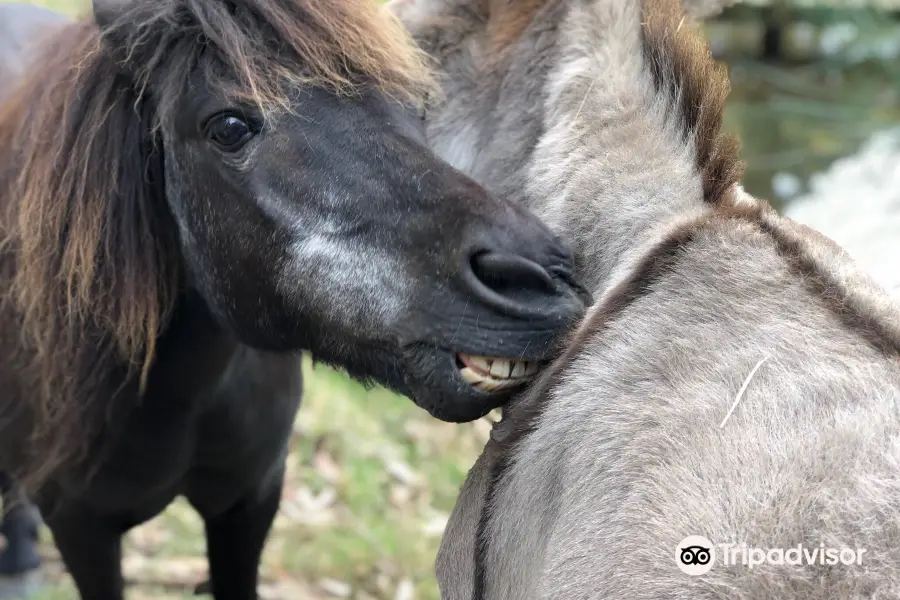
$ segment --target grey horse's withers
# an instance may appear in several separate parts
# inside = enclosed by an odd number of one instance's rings
[[[727,85],[671,2],[627,0],[395,0],[392,6],[440,66],[445,98],[426,112],[430,146],[491,189],[518,197],[575,246],[579,272],[597,300],[561,357],[527,395],[509,408],[463,487],[436,561],[444,600],[607,599],[679,599],[801,600],[899,597],[900,584],[900,307],[838,247],[819,234],[784,218],[741,190],[732,149],[718,129]],[[709,573],[689,576],[678,565],[680,543],[692,534],[707,537],[715,553]],[[749,557],[770,549],[773,560],[749,567]]]

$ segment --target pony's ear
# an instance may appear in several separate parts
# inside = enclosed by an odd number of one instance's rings
[[[103,33],[104,33],[116,23],[117,19],[125,13],[131,3],[131,0],[92,0],[92,10],[95,22]]]

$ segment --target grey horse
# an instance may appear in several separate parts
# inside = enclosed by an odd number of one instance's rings
[[[675,0],[397,0],[390,5],[441,69],[443,94],[426,108],[427,141],[434,150],[493,191],[519,198],[575,247],[578,273],[597,300],[565,345],[562,355],[528,391],[510,403],[461,491],[436,560],[442,599],[810,600],[900,598],[900,306],[838,246],[819,233],[783,217],[742,190],[736,143],[719,131],[729,80]]]

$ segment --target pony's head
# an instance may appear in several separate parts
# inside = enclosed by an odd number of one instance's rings
[[[74,403],[64,398],[76,371],[97,375],[84,352],[88,342],[151,374],[154,343],[184,289],[200,295],[220,324],[242,342],[261,349],[290,351],[309,348],[317,359],[342,366],[358,378],[377,381],[406,394],[438,418],[462,422],[482,416],[506,400],[505,389],[526,381],[534,363],[547,358],[558,336],[584,308],[578,286],[572,282],[571,254],[538,220],[511,200],[497,199],[427,150],[416,108],[432,88],[422,58],[401,27],[371,0],[94,0],[93,18],[69,25],[45,48],[38,71],[0,111],[0,140],[12,166],[0,179],[10,214],[5,233],[15,252],[14,295],[46,394],[44,413],[63,421]]]

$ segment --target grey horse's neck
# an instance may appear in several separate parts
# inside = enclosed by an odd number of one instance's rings
[[[581,281],[596,294],[607,288],[618,270],[626,266],[664,231],[706,210],[703,169],[697,167],[697,132],[681,113],[679,88],[647,69],[644,58],[647,44],[641,29],[640,3],[548,2],[524,36],[500,61],[494,59],[488,30],[460,14],[456,20],[441,20],[440,27],[461,27],[453,49],[430,47],[427,34],[419,41],[438,58],[444,71],[450,73],[444,101],[428,118],[430,144],[456,166],[470,173],[496,192],[517,197],[575,247]],[[487,68],[496,70],[492,77],[459,77],[459,71],[483,72]],[[612,29],[623,33],[615,36],[596,35]]]

